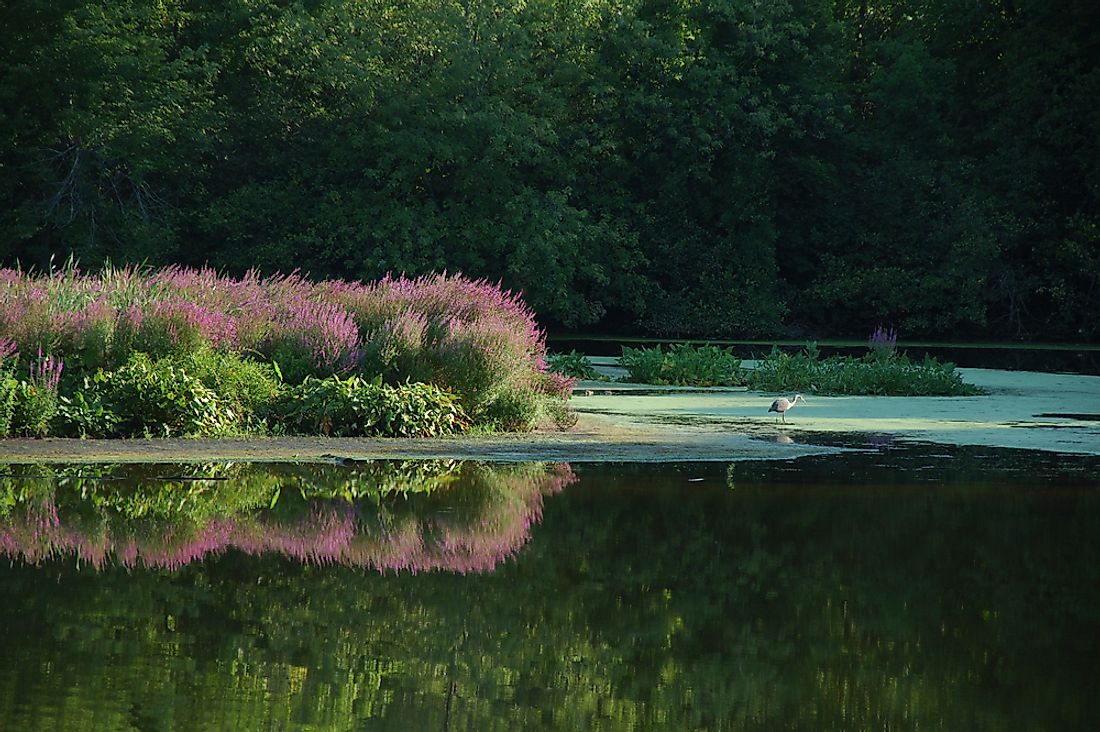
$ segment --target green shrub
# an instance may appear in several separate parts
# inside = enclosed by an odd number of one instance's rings
[[[578,418],[577,412],[573,409],[569,403],[559,399],[549,398],[544,400],[543,405],[543,410],[548,417],[553,421],[555,426],[560,430],[566,430],[571,428],[577,424]]]
[[[454,395],[433,385],[418,383],[409,383],[393,386],[382,384],[380,378],[368,381],[354,375],[343,378],[334,375],[323,379],[308,377],[299,385],[290,389],[282,406],[283,418],[289,429],[308,434],[320,434],[336,436],[394,436],[413,437],[436,436],[466,429],[469,421]]]
[[[85,378],[84,389],[67,396],[60,396],[57,424],[59,435],[86,438],[109,437],[120,434],[119,424],[122,419],[104,400],[99,390],[93,387],[91,378]]]
[[[732,349],[713,346],[694,347],[689,344],[674,344],[667,353],[659,347],[636,349],[625,347],[619,364],[628,370],[627,381],[659,385],[724,386],[740,385],[744,383],[744,375],[740,359],[733,355]]]
[[[275,367],[232,354],[218,353],[202,347],[192,351],[153,359],[143,353],[134,353],[118,370],[97,372],[93,377],[85,377],[83,389],[61,399],[59,413],[60,430],[65,434],[83,437],[136,436],[215,436],[238,433],[263,433],[270,430],[283,387]]]
[[[14,414],[16,393],[20,383],[12,376],[12,367],[15,361],[6,359],[0,353],[0,438],[9,435]]]
[[[272,364],[259,362],[230,353],[220,353],[207,348],[202,348],[175,358],[173,361],[179,368],[195,376],[205,386],[214,392],[238,417],[238,427],[247,432],[266,432],[276,416],[277,406],[285,390],[278,367]]]
[[[59,405],[59,386],[64,364],[61,359],[40,353],[29,365],[29,378],[25,381],[21,381],[15,386],[11,409],[10,432],[19,435],[38,437],[43,437],[49,434],[51,422],[57,416]]]
[[[751,389],[775,392],[797,391],[824,394],[926,396],[964,396],[981,394],[983,390],[964,382],[952,363],[941,362],[927,355],[922,361],[913,361],[904,353],[899,354],[885,349],[873,349],[862,358],[835,356],[823,359],[812,343],[804,352],[790,355],[776,348],[766,357],[758,361],[757,368],[748,374],[748,384]]]
[[[9,435],[14,414],[16,392],[20,383],[5,372],[0,372],[0,437],[5,437]]]
[[[568,354],[552,353],[547,356],[547,366],[548,370],[578,379],[591,380],[607,380],[607,377],[597,371],[587,356],[574,350]]]
[[[59,401],[57,390],[36,383],[23,381],[18,383],[15,389],[10,426],[10,433],[17,435],[35,437],[43,437],[49,435],[51,422],[58,415]]]
[[[298,342],[290,340],[283,340],[274,345],[270,346],[270,359],[284,376],[288,384],[299,384],[306,378],[311,376],[315,377],[319,375],[319,371],[313,361],[311,354],[306,346]]]
[[[769,391],[819,392],[818,381],[822,378],[819,373],[821,366],[816,345],[810,344],[805,351],[795,354],[791,354],[774,347],[768,356],[757,360],[756,368],[748,373],[747,382],[750,389]]]
[[[100,371],[86,383],[89,397],[86,401],[114,414],[117,420],[103,419],[104,425],[114,422],[114,434],[97,436],[219,436],[237,431],[241,415],[234,411],[232,404],[208,386],[193,372],[186,369],[177,358],[167,357],[154,360],[144,353],[135,353],[118,369],[108,372]]]
[[[510,388],[503,391],[491,402],[484,409],[480,423],[489,430],[512,432],[527,432],[533,430],[538,424],[544,412],[543,403],[547,398],[528,389]]]

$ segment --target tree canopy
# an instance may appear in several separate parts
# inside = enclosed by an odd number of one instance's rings
[[[364,3],[341,0],[124,0],[7,0],[0,25],[0,263],[42,268],[71,254],[91,269],[104,262],[209,265],[234,273],[302,270],[316,277],[373,278],[447,270],[498,280],[519,291],[550,328],[646,331],[666,335],[868,334],[879,323],[895,324],[906,335],[1022,337],[1094,341],[1100,328],[1100,134],[1099,6],[1091,0],[781,0],[765,3],[706,0],[461,0]]]

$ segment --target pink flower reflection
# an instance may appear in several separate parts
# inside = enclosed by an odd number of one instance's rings
[[[111,561],[122,566],[175,570],[232,548],[250,555],[277,554],[309,564],[324,565],[335,564],[384,572],[450,571],[460,573],[489,572],[528,543],[532,526],[541,521],[544,497],[559,492],[577,479],[568,463],[528,471],[491,475],[475,486],[486,499],[458,511],[453,504],[428,502],[423,510],[402,509],[399,513],[381,508],[377,515],[364,516],[358,504],[340,500],[311,501],[295,516],[281,519],[270,512],[254,512],[231,518],[217,518],[198,526],[185,522],[125,522],[117,517],[100,516],[97,523],[76,517],[69,523],[60,515],[53,497],[15,508],[0,525],[0,553],[31,564],[71,556],[98,569]],[[465,491],[471,486],[457,485],[454,490]]]

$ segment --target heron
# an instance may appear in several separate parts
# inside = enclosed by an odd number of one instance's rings
[[[768,411],[779,413],[785,424],[785,413],[796,406],[799,401],[805,402],[806,401],[801,394],[795,394],[791,399],[783,398],[779,398],[773,401]]]

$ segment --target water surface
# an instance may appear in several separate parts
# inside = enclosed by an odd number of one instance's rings
[[[495,465],[442,461],[319,466],[273,465],[13,467],[0,480],[0,587],[4,653],[0,655],[0,730],[673,729],[1095,729],[1100,651],[1100,490],[1095,459],[1005,451],[887,446],[866,453],[775,462],[680,464]]]

